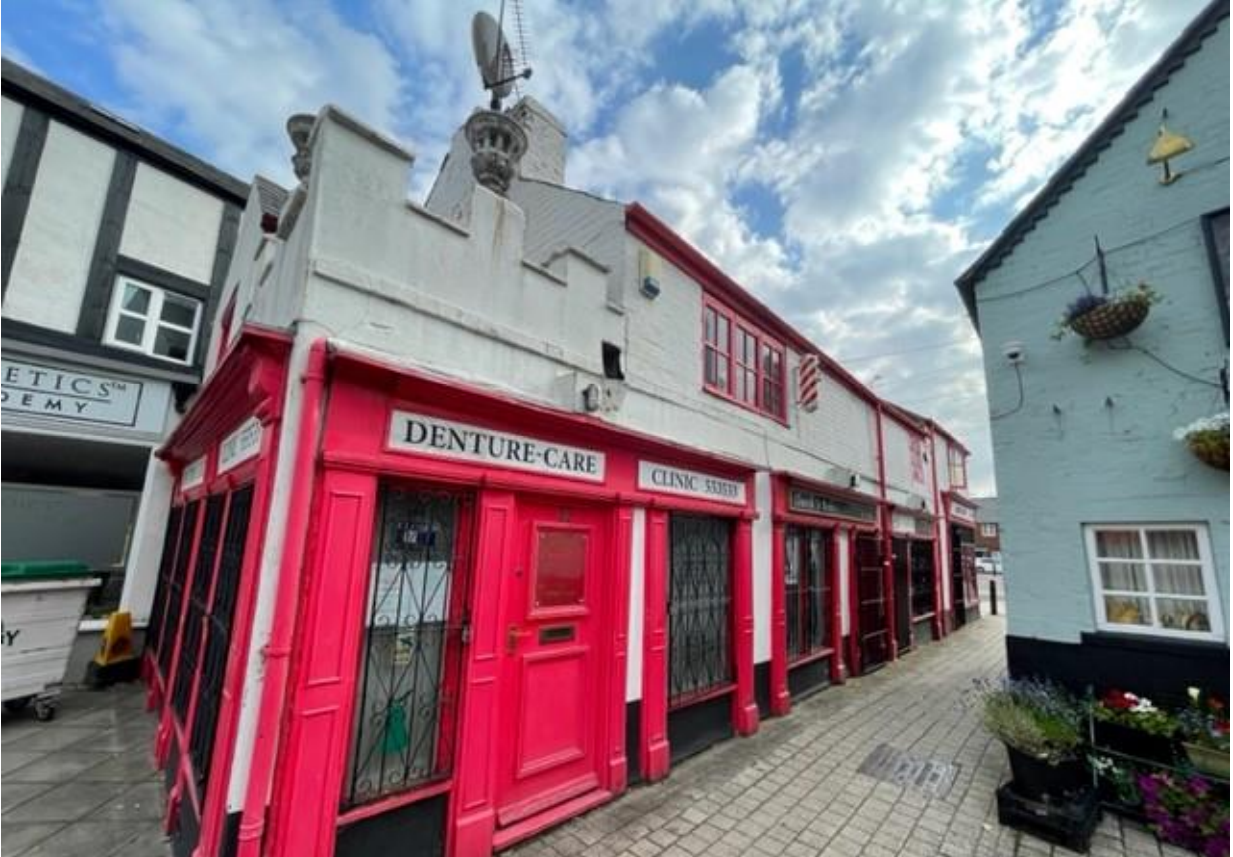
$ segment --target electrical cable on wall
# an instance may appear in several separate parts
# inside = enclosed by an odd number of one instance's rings
[[[1024,405],[1025,399],[1025,392],[1020,362],[1013,362],[1012,366],[1015,372],[1017,383],[1017,390],[1018,398],[1016,404],[1008,410],[998,414],[990,414],[989,419],[991,422],[1008,417],[1020,411]]]

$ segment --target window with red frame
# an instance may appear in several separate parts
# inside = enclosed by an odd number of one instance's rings
[[[780,344],[745,323],[733,313],[716,305],[706,304],[703,325],[704,387],[709,391],[779,419],[786,417],[785,381],[786,371],[784,350]]]

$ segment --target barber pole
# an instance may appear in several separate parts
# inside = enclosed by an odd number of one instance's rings
[[[808,412],[816,411],[818,400],[819,361],[817,354],[807,354],[802,357],[798,370],[798,403],[801,409]]]

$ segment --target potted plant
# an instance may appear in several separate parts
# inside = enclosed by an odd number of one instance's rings
[[[1228,857],[1230,844],[1229,833],[1229,808],[1227,796],[1217,792],[1209,781],[1200,776],[1184,777],[1170,772],[1158,771],[1138,776],[1138,783],[1149,825],[1161,840],[1195,851],[1205,857]]]
[[[1094,743],[1098,746],[1141,759],[1172,765],[1175,754],[1174,736],[1177,730],[1177,722],[1173,716],[1155,706],[1150,699],[1117,689],[1110,689],[1093,705]]]
[[[1160,296],[1147,283],[1140,283],[1135,287],[1108,294],[1084,294],[1073,301],[1059,320],[1054,335],[1054,339],[1059,339],[1072,332],[1087,340],[1106,340],[1127,335],[1140,326],[1147,317],[1152,304],[1160,301]]]
[[[1082,755],[1081,708],[1065,690],[1047,681],[1021,678],[985,687],[983,695],[983,720],[987,730],[1006,745],[1016,792],[1023,797],[1035,800],[1060,800],[1085,789],[1090,783]]]
[[[1187,425],[1176,429],[1174,433],[1175,439],[1185,442],[1195,456],[1211,467],[1225,471],[1229,471],[1229,414],[1228,411],[1199,419]]]
[[[1092,753],[1088,760],[1090,767],[1097,777],[1098,791],[1101,800],[1112,809],[1120,814],[1145,823],[1146,818],[1143,812],[1142,797],[1138,785],[1139,771],[1130,763],[1107,756]]]
[[[1188,690],[1191,704],[1178,715],[1179,730],[1185,752],[1192,765],[1201,772],[1228,780],[1230,770],[1230,739],[1227,706],[1215,696],[1204,698],[1199,688],[1191,686]]]

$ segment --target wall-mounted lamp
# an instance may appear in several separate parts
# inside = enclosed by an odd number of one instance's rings
[[[1195,143],[1186,136],[1171,131],[1165,126],[1164,121],[1168,116],[1167,109],[1162,111],[1161,124],[1158,130],[1157,137],[1147,157],[1148,165],[1162,164],[1162,174],[1158,182],[1163,185],[1168,185],[1180,178],[1181,174],[1172,172],[1169,161],[1194,149]]]

